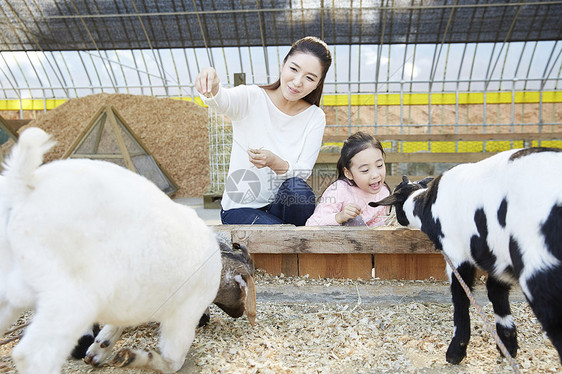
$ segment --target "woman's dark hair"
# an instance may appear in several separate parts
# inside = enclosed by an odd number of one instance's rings
[[[381,143],[372,136],[364,132],[360,131],[350,136],[345,141],[341,150],[341,153],[337,163],[337,174],[338,180],[344,180],[351,185],[355,185],[354,181],[350,180],[345,176],[344,169],[345,168],[349,170],[351,165],[352,158],[358,153],[370,147],[380,150],[384,158],[385,157],[385,153]]]
[[[322,66],[322,72],[321,77],[316,88],[302,99],[313,105],[319,106],[323,91],[323,88],[326,75],[332,62],[331,52],[325,42],[318,38],[311,36],[307,36],[295,42],[286,56],[283,61],[283,65],[290,56],[296,53],[306,53],[314,55],[319,59]],[[259,86],[264,89],[269,90],[276,90],[280,85],[280,78],[275,82],[269,85]]]

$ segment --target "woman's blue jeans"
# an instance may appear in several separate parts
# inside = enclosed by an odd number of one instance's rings
[[[278,191],[273,202],[262,208],[238,208],[225,211],[221,209],[221,220],[223,224],[292,224],[298,226],[304,226],[308,218],[313,214],[315,207],[315,196],[311,187],[302,179],[297,177],[293,177],[283,182]]]

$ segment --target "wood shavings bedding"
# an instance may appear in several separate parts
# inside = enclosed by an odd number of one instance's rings
[[[296,304],[291,302],[265,303],[258,301],[256,326],[253,330],[245,317],[235,320],[213,307],[210,325],[199,329],[181,373],[445,373],[512,373],[512,368],[496,349],[493,337],[487,332],[475,311],[471,308],[473,330],[467,358],[459,365],[451,365],[445,362],[445,354],[453,329],[451,304],[418,302],[389,305],[364,304],[358,296],[355,302],[343,304],[323,303]],[[520,349],[516,357],[521,373],[552,373],[562,371],[557,352],[542,332],[540,325],[525,302],[512,302],[512,311],[518,330]],[[353,280],[317,279],[302,277],[275,277],[258,272],[255,284],[259,291],[260,285],[278,285],[280,292],[285,285],[298,283],[306,293],[306,285],[352,285],[358,282]],[[135,329],[128,329],[118,344],[139,347],[154,347],[157,343],[157,324],[147,324]],[[118,369],[106,367],[95,370],[78,361],[68,361],[62,373],[139,373],[132,369]],[[368,280],[361,284],[409,286],[413,285],[446,287],[446,283],[437,281],[386,281]],[[0,373],[14,373],[13,365],[8,355],[13,343],[0,349],[0,362],[7,366],[0,369]],[[483,307],[489,322],[493,322],[493,311],[490,302]],[[20,323],[29,318],[29,314],[21,317]]]

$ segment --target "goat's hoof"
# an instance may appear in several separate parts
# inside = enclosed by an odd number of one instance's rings
[[[518,348],[519,348],[518,345],[514,347],[504,343],[505,346],[509,354],[512,358],[515,358],[517,354]],[[505,357],[504,353],[502,351],[497,344],[496,347],[498,351],[501,355],[503,357]]]
[[[86,364],[94,366],[93,361],[93,357],[87,355],[82,359]]]
[[[496,327],[496,330],[500,338],[511,357],[515,358],[519,347],[517,340],[517,334],[515,329],[509,329],[502,326],[498,324]],[[504,356],[503,352],[500,350],[499,346],[495,345],[502,356]]]
[[[205,314],[202,315],[198,324],[198,327],[202,327],[207,325],[210,321],[210,315],[209,315],[205,313]]]
[[[446,353],[446,361],[451,364],[457,365],[458,364],[466,357],[467,343],[466,343],[458,345],[456,344],[450,344],[450,345]]]
[[[82,361],[91,366],[96,367],[101,367],[102,365],[103,359],[99,359],[101,358],[97,355],[95,354],[87,354],[82,360]]]
[[[125,348],[120,350],[116,354],[111,360],[110,365],[116,367],[124,367],[129,365],[134,361],[136,357],[135,353],[130,350]]]
[[[456,365],[458,364],[463,360],[465,356],[452,356],[448,354],[446,356],[446,361],[451,364]]]

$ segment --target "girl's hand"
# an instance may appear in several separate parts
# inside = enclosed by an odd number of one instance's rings
[[[220,80],[214,68],[204,68],[198,75],[195,80],[195,88],[199,93],[208,97],[214,96],[218,93],[220,82]]]
[[[289,166],[287,162],[272,152],[268,150],[264,149],[249,149],[247,152],[249,157],[249,161],[255,166],[259,169],[264,167],[268,167],[272,169],[276,174],[283,174],[288,171]]]
[[[360,214],[361,212],[361,208],[357,205],[353,203],[352,203],[345,205],[342,210],[338,213],[337,213],[335,217],[336,221],[340,224],[342,224],[347,221],[354,218]]]

